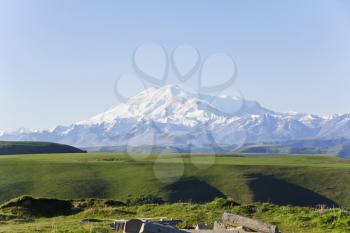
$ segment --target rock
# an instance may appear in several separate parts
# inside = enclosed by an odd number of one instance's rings
[[[230,226],[235,227],[241,226],[244,230],[250,229],[256,232],[267,233],[279,233],[278,227],[274,225],[269,224],[256,220],[238,215],[229,213],[224,213],[223,218],[222,216],[222,221],[226,229],[230,227]]]
[[[124,228],[124,233],[139,233],[142,227],[145,222],[146,221],[143,221],[139,219],[133,219],[126,221]]]
[[[186,231],[184,231],[180,230],[175,227],[169,225],[165,225],[158,223],[145,222],[142,226],[139,232],[140,233],[186,233]]]

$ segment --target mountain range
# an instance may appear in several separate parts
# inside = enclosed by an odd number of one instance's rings
[[[350,138],[350,114],[322,116],[294,112],[282,113],[267,109],[255,101],[251,101],[236,97],[224,96],[214,96],[191,93],[175,85],[169,85],[158,88],[150,88],[130,98],[125,102],[118,105],[112,109],[97,115],[89,119],[66,126],[58,126],[50,130],[37,131],[21,130],[14,132],[0,132],[0,140],[33,141],[48,141],[67,144],[82,147],[107,146],[177,146],[192,145],[197,147],[206,146],[237,148],[244,144],[274,141],[322,139]]]

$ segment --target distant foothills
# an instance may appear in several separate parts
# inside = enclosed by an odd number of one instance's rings
[[[22,154],[40,154],[61,153],[86,153],[86,151],[70,146],[61,144],[46,142],[20,142],[0,141],[0,155]]]
[[[211,149],[215,151],[237,151],[248,153],[341,153],[348,148],[350,136],[350,114],[323,116],[292,112],[282,113],[273,111],[263,107],[258,102],[245,100],[236,97],[222,96],[215,97],[207,95],[191,93],[175,85],[170,85],[157,88],[150,88],[129,99],[110,110],[89,119],[66,126],[58,126],[50,130],[38,131],[30,131],[4,132],[0,133],[0,140],[7,141],[47,141],[72,145],[81,148],[86,148],[91,151],[125,151],[129,149],[140,152],[150,148],[157,148],[180,152],[196,151],[205,152]]]

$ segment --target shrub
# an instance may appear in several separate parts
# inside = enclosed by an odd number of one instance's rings
[[[142,196],[134,198],[128,199],[126,202],[127,205],[135,205],[152,204],[163,204],[164,202],[162,198],[151,195],[144,195],[146,196]]]

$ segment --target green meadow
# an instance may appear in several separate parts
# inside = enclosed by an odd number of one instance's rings
[[[268,203],[255,203],[248,205],[240,205],[229,199],[218,198],[211,202],[200,204],[191,203],[137,204],[122,205],[106,200],[75,200],[71,201],[76,206],[82,207],[77,212],[69,214],[64,212],[64,205],[52,204],[49,202],[40,203],[41,199],[35,204],[27,200],[19,205],[17,198],[0,207],[0,232],[13,233],[37,233],[41,232],[62,233],[102,233],[115,232],[110,229],[109,226],[113,219],[128,219],[137,218],[172,219],[183,220],[178,226],[180,228],[193,228],[198,224],[207,224],[212,227],[214,222],[220,219],[224,212],[234,213],[260,220],[269,223],[278,225],[279,229],[284,233],[339,233],[350,232],[350,212],[346,210],[338,208],[325,209],[321,208],[298,207],[292,206],[279,206]],[[95,222],[81,223],[82,219],[93,219]],[[50,216],[46,216],[49,212]]]
[[[3,204],[0,208],[0,232],[111,232],[108,226],[110,219],[144,217],[157,217],[174,218],[184,220],[179,227],[192,227],[199,223],[206,223],[210,224],[219,219],[224,211],[233,212],[278,225],[283,232],[312,232],[316,233],[327,232],[350,232],[350,214],[346,209],[350,207],[350,162],[334,156],[294,155],[265,156],[178,154],[150,155],[102,154],[37,154],[33,155],[18,155],[0,156],[0,200]],[[72,205],[82,207],[76,212],[59,212],[60,206],[55,204],[35,202],[37,206],[20,203],[12,199],[23,195],[71,200]],[[79,223],[83,218],[96,218],[103,222],[91,223]],[[114,206],[113,201],[102,201],[107,199],[121,201],[127,205]],[[95,202],[86,198],[96,198]],[[18,204],[8,205],[9,201]]]
[[[350,207],[350,162],[334,156],[294,156],[290,155],[272,156],[249,156],[227,155],[201,155],[171,154],[156,156],[109,154],[43,154],[39,155],[22,155],[0,156],[0,202],[22,195],[29,195],[41,197],[50,197],[62,199],[104,198],[124,201],[144,195],[151,195],[172,203],[182,201],[198,203],[211,201],[218,197],[229,197],[240,203],[265,202],[281,205],[314,206],[318,204],[324,204],[331,206]]]

